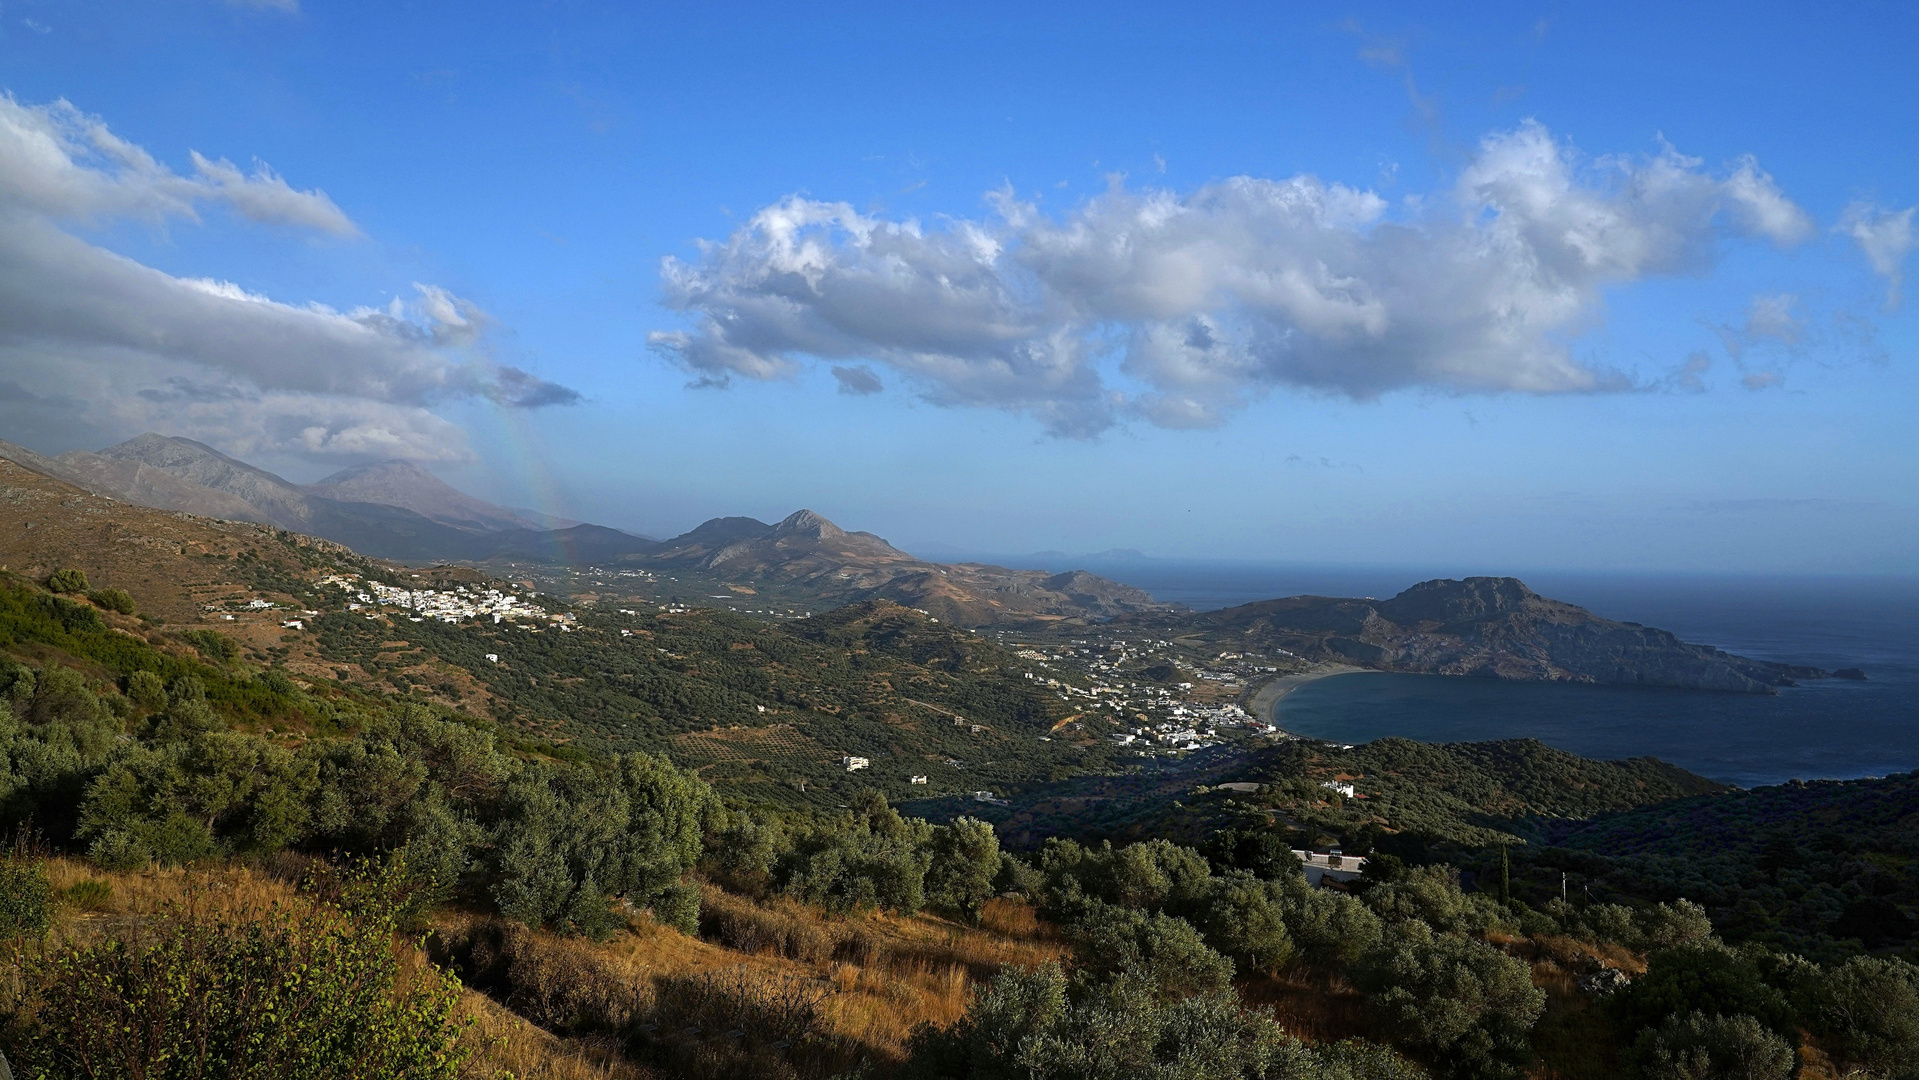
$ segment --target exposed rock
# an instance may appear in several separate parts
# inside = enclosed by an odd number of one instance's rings
[[[1599,996],[1606,996],[1628,987],[1631,982],[1631,976],[1616,968],[1603,967],[1579,978],[1577,986],[1582,992]]]

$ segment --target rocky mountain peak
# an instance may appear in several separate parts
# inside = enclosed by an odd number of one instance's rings
[[[790,515],[773,527],[772,534],[777,537],[801,536],[822,540],[836,539],[845,535],[845,531],[812,510],[802,509]]]

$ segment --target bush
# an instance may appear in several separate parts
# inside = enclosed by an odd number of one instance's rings
[[[1483,942],[1449,935],[1437,935],[1417,920],[1400,924],[1386,943],[1362,961],[1356,973],[1379,1031],[1392,1032],[1396,1043],[1430,1055],[1443,1075],[1458,1078],[1518,1078],[1532,1056],[1528,1033],[1543,1011],[1546,995],[1532,984],[1530,967]]]
[[[649,906],[655,920],[690,936],[698,934],[700,922],[700,891],[696,885],[682,883],[670,886],[654,898]]]
[[[1279,1056],[1297,1046],[1267,1017],[1242,1011],[1229,990],[1162,1001],[1146,976],[1123,976],[1110,982],[1069,979],[1056,965],[1030,971],[1009,971],[997,976],[976,998],[961,1021],[943,1031],[924,1024],[913,1036],[908,1076],[978,1080],[1051,1080],[1140,1077],[1240,1078],[1272,1075]]]
[[[45,583],[49,590],[56,593],[84,593],[88,588],[88,581],[84,572],[74,568],[62,568],[51,573]]]
[[[89,599],[99,607],[122,614],[131,615],[135,613],[135,603],[131,595],[127,590],[118,587],[89,592]]]
[[[1234,963],[1207,945],[1189,922],[1167,915],[1147,915],[1136,910],[1101,904],[1070,929],[1081,969],[1093,974],[1114,975],[1130,971],[1146,975],[1160,997],[1173,998],[1230,990]]]
[[[60,903],[80,911],[93,912],[105,909],[111,902],[113,891],[111,883],[103,879],[87,879],[65,889],[60,892]]]
[[[44,933],[48,925],[52,903],[52,891],[42,863],[17,858],[0,859],[0,940]]]
[[[1694,1011],[1684,1016],[1670,1016],[1659,1028],[1642,1031],[1629,1056],[1634,1072],[1645,1080],[1788,1080],[1796,1060],[1790,1044],[1749,1015],[1721,1016]]]
[[[1314,1050],[1289,1037],[1266,1013],[1244,1010],[1229,988],[1166,999],[1156,991],[1152,979],[1135,970],[1110,978],[1068,977],[1055,965],[1003,972],[978,993],[962,1019],[946,1030],[923,1024],[913,1035],[906,1076],[920,1080],[1324,1080],[1417,1080],[1420,1071],[1383,1048],[1352,1041]]]
[[[156,712],[166,708],[168,701],[164,679],[154,672],[142,670],[133,673],[128,677],[126,695],[133,703],[151,712]]]
[[[1213,880],[1211,894],[1194,919],[1203,930],[1207,943],[1230,958],[1244,971],[1272,972],[1293,959],[1298,952],[1286,925],[1284,892],[1279,884],[1260,880],[1247,871],[1236,871]]]
[[[997,836],[990,823],[962,816],[950,825],[935,828],[931,845],[931,859],[925,875],[926,902],[934,908],[976,920],[981,904],[994,894],[994,883],[1001,866],[1001,854]]]
[[[1894,958],[1857,957],[1819,977],[1811,994],[1810,1023],[1848,1059],[1891,1074],[1899,1065],[1919,1062],[1919,968]]]
[[[106,1075],[251,1080],[334,1080],[338,1078],[450,1080],[458,1076],[464,1053],[455,1048],[460,1026],[453,1017],[460,984],[430,966],[402,981],[392,942],[396,924],[387,912],[374,908],[351,912],[330,904],[207,915],[190,902],[128,939],[67,946],[23,959],[21,1003],[6,1031],[18,1076],[40,1080]]]
[[[1652,955],[1647,971],[1613,999],[1624,1031],[1658,1027],[1670,1017],[1698,1011],[1711,1015],[1755,1017],[1769,1029],[1783,1033],[1790,1029],[1792,1011],[1785,993],[1768,983],[1757,953],[1735,950],[1716,944],[1669,949]]]

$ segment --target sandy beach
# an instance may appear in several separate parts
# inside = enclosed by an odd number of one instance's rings
[[[1330,663],[1319,665],[1308,671],[1275,679],[1263,685],[1255,694],[1247,705],[1247,710],[1255,717],[1285,729],[1278,719],[1278,705],[1283,698],[1299,687],[1309,682],[1337,675],[1367,671],[1371,669],[1345,664]]]

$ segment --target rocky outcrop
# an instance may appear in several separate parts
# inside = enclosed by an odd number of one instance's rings
[[[1278,647],[1310,659],[1353,663],[1382,670],[1519,679],[1641,685],[1766,694],[1797,680],[1828,677],[1821,669],[1754,660],[1683,641],[1667,631],[1601,618],[1579,607],[1540,596],[1514,577],[1424,581],[1385,601],[1303,596],[1257,603],[1189,617],[1186,629],[1252,647]]]

